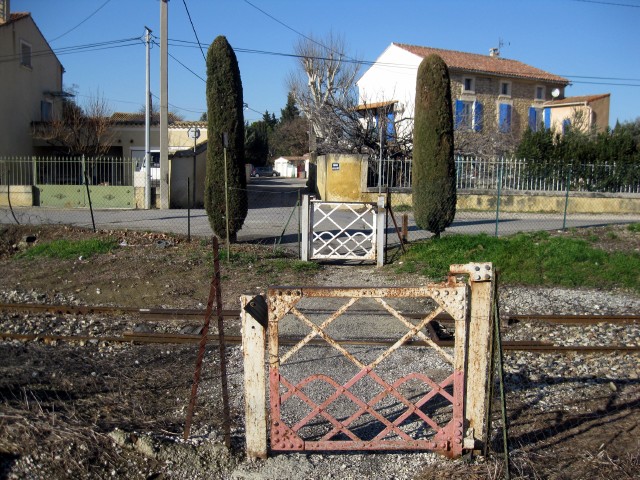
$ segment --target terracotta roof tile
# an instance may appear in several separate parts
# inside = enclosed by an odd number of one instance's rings
[[[133,113],[125,112],[116,112],[111,115],[111,121],[116,124],[139,125],[145,125],[145,114],[137,112]],[[173,127],[186,128],[193,126],[197,126],[201,128],[207,128],[207,122],[193,121],[184,121],[177,119],[175,115],[169,112],[168,117],[169,124]],[[155,125],[159,124],[159,119],[158,114],[153,115],[151,123]]]
[[[28,12],[12,12],[14,13],[10,13],[8,21],[4,23],[0,24],[0,26],[6,25],[10,24],[10,23],[30,16],[31,14]]]
[[[361,104],[357,105],[355,108],[356,111],[367,110],[374,109],[382,107],[394,105],[396,102],[396,100],[391,100],[389,101],[385,101],[369,103]]]
[[[607,94],[600,94],[594,95],[580,96],[566,97],[562,99],[554,100],[545,102],[545,105],[554,106],[558,105],[571,104],[575,104],[588,103],[611,96],[608,92]]]
[[[481,73],[511,77],[552,82],[565,85],[569,83],[568,79],[550,73],[515,60],[506,59],[501,57],[477,54],[397,43],[393,44],[409,52],[424,58],[430,54],[437,54],[442,58],[450,69],[462,70],[470,72]]]

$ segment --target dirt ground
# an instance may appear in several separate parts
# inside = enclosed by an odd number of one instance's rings
[[[230,452],[209,439],[222,439],[222,408],[218,399],[219,369],[214,346],[208,349],[191,442],[180,442],[190,388],[196,349],[195,345],[175,345],[61,344],[53,344],[0,341],[0,478],[223,478],[222,474],[210,476],[212,471],[229,472],[243,460],[242,413],[240,351],[237,346],[230,347],[229,359],[231,392],[232,448]],[[209,294],[212,269],[212,246],[209,239],[194,240],[154,233],[100,231],[99,237],[115,239],[119,246],[112,252],[87,258],[59,259],[16,259],[16,254],[30,245],[58,239],[73,240],[95,238],[94,232],[61,226],[0,226],[0,291],[13,301],[142,307],[203,308]],[[640,434],[638,380],[602,386],[625,392],[626,403],[607,403],[607,395],[593,398],[593,410],[610,408],[611,414],[596,418],[553,412],[522,412],[514,426],[514,438],[525,442],[528,435],[537,434],[541,440],[524,458],[517,459],[517,478],[638,478],[640,444],[627,441]],[[223,309],[238,309],[240,294],[259,294],[272,285],[323,285],[332,266],[306,266],[298,262],[283,262],[293,254],[255,245],[235,245],[231,262],[221,262]],[[500,460],[477,463],[445,463],[415,471],[416,478],[501,478]],[[581,236],[607,250],[640,251],[640,235],[620,226],[553,234]],[[81,331],[107,331],[118,328],[128,329],[140,325],[140,318],[124,316],[117,318],[90,317]],[[31,317],[13,314],[9,322],[45,322],[65,328],[77,319],[60,318],[47,314]],[[380,270],[375,282],[397,281],[390,267]],[[407,275],[402,281],[407,284],[425,280]],[[228,334],[238,334],[238,324],[230,323]],[[602,450],[604,438],[617,448]],[[544,430],[548,424],[554,424],[554,435]],[[179,322],[162,328],[180,329]],[[581,440],[583,449],[576,447],[575,437]]]

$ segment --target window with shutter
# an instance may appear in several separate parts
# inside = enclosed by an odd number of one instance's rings
[[[544,111],[544,125],[545,129],[550,129],[551,125],[551,112],[549,108],[545,108]]]
[[[536,108],[530,106],[529,110],[529,114],[528,123],[530,130],[534,132],[537,131],[537,112]]]
[[[509,133],[511,130],[512,110],[512,106],[509,104],[499,104],[499,131],[503,133]]]
[[[474,104],[474,122],[473,127],[474,131],[478,132],[482,131],[483,125],[483,107],[480,102],[476,101]]]
[[[454,127],[458,130],[472,130],[473,114],[473,102],[469,101],[460,100],[456,100],[455,109],[455,123]]]

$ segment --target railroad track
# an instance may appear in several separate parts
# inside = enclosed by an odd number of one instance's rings
[[[174,320],[178,319],[199,321],[203,319],[205,311],[198,309],[152,309],[128,307],[76,306],[36,304],[0,304],[0,312],[42,313],[79,315],[100,314],[112,315],[125,314],[134,314],[145,320]],[[21,334],[5,332],[0,332],[0,338],[5,340],[40,341],[47,343],[67,342],[92,343],[109,342],[139,344],[187,344],[200,342],[201,334],[174,334],[132,331],[117,335],[92,336],[85,335]],[[526,341],[506,341],[502,343],[504,351],[564,352],[640,352],[640,346],[613,345],[605,346],[571,345],[556,345],[548,342]],[[561,315],[510,315],[503,319],[506,325],[518,322],[542,322],[562,324],[640,323],[640,316],[636,315],[593,316]],[[396,342],[384,339],[354,339],[341,340],[341,344],[371,346],[389,346]],[[440,347],[453,347],[453,339],[441,336],[435,328],[431,327],[428,332],[434,342]],[[240,310],[223,310],[224,320],[238,319],[240,315]],[[280,343],[286,345],[294,345],[302,338],[288,337],[281,337]],[[225,342],[231,344],[241,344],[241,336],[225,335]],[[452,321],[451,317],[445,314],[437,316],[435,320],[444,324]],[[210,334],[207,340],[212,343],[218,343],[218,336]],[[423,342],[408,342],[407,346],[424,346]],[[324,345],[324,340],[315,339],[309,343]],[[408,317],[421,318],[421,316],[408,314]]]

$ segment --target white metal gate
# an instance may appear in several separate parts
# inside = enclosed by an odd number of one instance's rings
[[[323,259],[328,260],[375,260],[380,267],[384,263],[384,222],[385,212],[384,197],[379,197],[378,203],[356,202],[325,202],[305,196],[303,200],[302,213],[302,230],[303,234],[301,255],[303,260]]]

